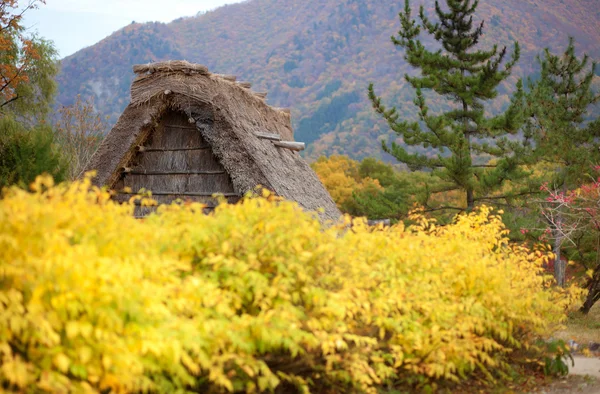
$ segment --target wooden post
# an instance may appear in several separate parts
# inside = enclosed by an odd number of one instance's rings
[[[267,92],[256,92],[254,93],[255,97],[257,97],[264,100],[265,99],[267,98],[268,94]]]
[[[284,141],[276,141],[272,143],[276,146],[276,147],[288,149],[294,151],[301,151],[305,150],[306,146],[305,143],[300,142]]]

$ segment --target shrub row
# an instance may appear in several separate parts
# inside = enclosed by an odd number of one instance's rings
[[[453,225],[440,227],[416,214],[414,227],[368,228],[362,220],[324,228],[311,214],[304,213],[294,204],[271,197],[248,198],[236,205],[221,205],[208,217],[196,203],[160,208],[161,213],[139,221],[132,217],[134,204],[115,205],[107,192],[90,186],[90,180],[53,186],[48,179],[38,178],[30,193],[13,188],[0,203],[0,384],[6,389],[28,392],[246,392],[283,391],[376,392],[376,388],[444,380],[460,381],[476,371],[504,370],[516,360],[514,350],[529,347],[563,318],[568,298],[549,287],[549,279],[540,273],[545,253],[508,244],[502,220],[487,209],[457,219]]]

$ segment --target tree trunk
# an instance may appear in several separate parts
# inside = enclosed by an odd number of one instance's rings
[[[465,100],[462,101],[463,106],[464,118],[463,120],[465,137],[467,145],[467,154],[469,157],[469,161],[472,165],[471,148],[471,136],[469,128],[469,122],[466,116],[468,110],[468,106]],[[466,191],[467,205],[467,211],[472,211],[474,207],[475,203],[474,196],[474,191],[469,186]],[[461,70],[461,74],[464,76],[465,70]]]
[[[566,283],[566,263],[562,260],[561,255],[561,250],[563,239],[562,232],[558,229],[554,229],[555,236],[554,237],[554,249],[553,251],[555,255],[554,268],[554,275],[558,286],[565,287]]]
[[[554,265],[555,277],[558,286],[562,287],[566,287],[566,269],[567,263],[562,260],[561,252],[561,248],[565,237],[562,229],[563,223],[563,217],[560,211],[557,211],[555,219],[553,224],[554,228],[553,230],[554,234],[554,248],[555,260]],[[567,189],[566,185],[563,181],[561,188],[563,194],[566,195]]]
[[[587,315],[593,306],[600,298],[600,266],[597,266],[594,273],[593,277],[590,281],[588,288],[589,291],[586,300],[581,308],[581,312]]]
[[[472,208],[473,210],[475,204],[474,199],[474,195],[473,190],[469,189],[467,191],[467,207],[468,211],[472,211]]]

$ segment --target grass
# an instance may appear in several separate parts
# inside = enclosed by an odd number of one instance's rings
[[[580,345],[586,346],[591,342],[600,343],[600,303],[597,303],[591,310],[587,316],[578,311],[570,314],[566,324],[566,329],[556,333],[555,337],[566,341],[573,340]]]

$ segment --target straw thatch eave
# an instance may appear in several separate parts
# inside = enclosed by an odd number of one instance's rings
[[[298,202],[303,208],[313,211],[322,210],[320,217],[327,220],[337,220],[341,215],[331,198],[313,171],[297,152],[276,146],[274,141],[259,137],[265,133],[278,136],[283,141],[293,141],[293,134],[289,112],[268,106],[265,102],[264,94],[257,95],[248,89],[248,85],[235,82],[235,77],[210,74],[205,67],[184,62],[169,62],[134,67],[138,75],[132,86],[132,100],[89,164],[87,170],[97,170],[96,184],[114,187],[119,175],[119,169],[125,166],[135,153],[135,149],[146,137],[168,109],[185,113],[211,146],[213,152],[230,176],[236,192],[242,195],[260,185],[287,199]]]
[[[167,104],[159,100],[155,100],[144,107],[140,106],[128,105],[113,128],[107,135],[87,165],[82,174],[89,171],[95,171],[96,175],[92,182],[97,186],[104,186],[113,187],[118,179],[120,169],[126,166],[131,159],[135,152],[135,147],[141,144],[155,126],[157,120],[167,108]]]

